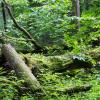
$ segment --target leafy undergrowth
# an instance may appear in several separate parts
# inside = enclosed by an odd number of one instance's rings
[[[94,69],[90,72],[94,72],[92,73],[88,72],[83,69],[79,70],[76,70],[78,71],[74,72],[73,71],[69,73],[76,74],[72,77],[71,75],[68,75],[68,71],[67,71],[63,73],[58,73],[52,74],[52,72],[44,71],[47,72],[43,74],[42,80],[41,84],[42,83],[48,95],[47,97],[42,97],[42,100],[99,100],[100,98],[100,73]],[[87,84],[92,85],[92,87],[89,91],[81,92],[70,94],[64,93],[65,90],[72,87],[79,86],[85,85],[83,84]],[[77,74],[75,73],[77,72]]]
[[[96,70],[96,68],[87,69],[87,70],[83,68],[79,69],[69,70],[65,70],[64,72],[60,73],[54,72],[48,68],[47,69],[46,63],[48,63],[49,66],[51,62],[47,62],[44,57],[41,54],[38,58],[39,64],[41,60],[42,61],[46,64],[43,65],[42,64],[40,65],[44,67],[41,67],[39,72],[37,76],[37,78],[41,84],[46,93],[46,95],[43,95],[43,93],[38,93],[40,92],[34,93],[27,87],[27,86],[23,80],[17,78],[14,71],[12,70],[9,72],[1,67],[0,68],[0,100],[100,100],[100,69],[98,69],[100,66],[98,65]],[[71,93],[66,93],[65,91],[70,88],[80,86],[86,85],[87,84],[93,86],[87,91]],[[36,55],[34,55],[34,58],[37,59]]]

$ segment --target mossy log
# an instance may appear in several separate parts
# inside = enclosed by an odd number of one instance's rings
[[[68,88],[63,90],[62,92],[67,93],[70,95],[74,93],[82,92],[89,91],[92,87],[92,85],[86,84],[85,85],[72,87]]]
[[[33,91],[40,90],[42,89],[40,85],[40,84],[36,78],[31,72],[31,71],[21,58],[17,52],[15,50],[10,44],[4,44],[2,47],[2,53],[8,61],[10,64],[14,69],[17,74],[18,75],[22,77],[29,85],[30,87]]]
[[[84,54],[89,55],[91,56],[91,57],[95,59],[100,60],[100,47],[96,47],[98,48],[95,48],[91,50],[90,50]]]
[[[31,64],[46,67],[44,68],[48,68],[54,71],[58,72],[62,72],[67,70],[83,68],[87,69],[88,67],[89,69],[92,68],[94,66],[93,63],[90,58],[93,58],[91,59],[98,61],[96,60],[100,60],[99,57],[100,59],[100,48],[94,48],[92,49],[87,51],[83,53],[82,52],[83,56],[81,56],[77,54],[77,55],[71,53],[63,54],[65,55],[53,56],[46,56],[39,54],[28,54],[22,55],[25,57],[29,59]]]
[[[54,67],[53,68],[52,66],[53,70],[58,71],[62,71],[60,72],[67,70],[81,68],[86,68],[84,69],[91,68],[94,66],[94,63],[92,62],[93,60],[98,61],[100,61],[100,48],[98,47],[99,48],[95,48],[87,51],[82,54],[84,56],[81,56],[77,54],[77,55],[69,53],[69,54],[59,56],[55,56],[53,57],[52,55],[51,59],[48,59],[53,63]]]

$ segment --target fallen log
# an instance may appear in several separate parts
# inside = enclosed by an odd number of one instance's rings
[[[63,72],[67,70],[71,70],[76,69],[85,68],[87,71],[88,67],[89,69],[93,67],[93,65],[91,61],[90,62],[89,58],[83,59],[85,57],[81,57],[77,55],[71,53],[67,53],[67,54],[56,56],[46,56],[39,54],[25,54],[20,56],[24,56],[22,57],[26,58],[29,60],[29,64],[28,67],[31,67],[29,66],[30,64],[32,69],[32,65],[34,69],[34,66],[42,66],[46,68],[46,69],[49,68],[55,72]],[[88,55],[92,58],[97,61],[98,60],[100,60],[100,48],[98,47],[96,48],[94,48],[85,52],[84,53],[85,56],[89,56]]]
[[[18,75],[22,77],[29,85],[30,87],[33,91],[40,90],[42,89],[40,85],[40,84],[36,78],[31,72],[30,70],[21,58],[15,50],[10,44],[4,44],[2,47],[2,53],[8,61],[13,68],[17,74]]]
[[[46,69],[48,68],[54,71],[55,72],[63,72],[67,70],[79,69],[83,68],[87,70],[88,69],[92,68],[92,67],[96,65],[92,65],[95,63],[90,60],[94,60],[95,61],[100,60],[100,48],[98,47],[99,48],[94,48],[83,53],[80,53],[84,55],[82,56],[78,55],[70,53],[70,52],[66,54],[62,55],[54,56],[46,56],[39,54],[34,54],[28,55],[30,54],[24,54],[23,57],[25,57],[30,60],[32,60],[29,62],[33,65],[35,64],[37,67],[37,65],[40,66],[38,65],[45,67]],[[38,63],[34,63],[35,62],[36,62]]]
[[[100,60],[100,47],[96,47],[98,48],[95,48],[91,50],[90,50],[84,54],[89,55],[91,56],[91,57],[95,59]]]
[[[83,56],[79,54],[76,55],[71,53],[58,56],[55,56],[47,57],[48,59],[52,64],[50,65],[53,70],[58,72],[62,72],[68,70],[74,69],[85,68],[85,69],[89,68],[89,69],[93,67],[94,65],[95,67],[96,62],[95,63],[91,61],[95,60],[93,61],[100,61],[100,47],[96,48],[95,48],[87,51],[83,53]]]
[[[89,91],[92,87],[92,85],[85,85],[81,86],[78,86],[67,89],[65,89],[65,93],[71,94],[81,92]]]
[[[61,91],[58,92],[62,92],[66,94],[66,93],[70,95],[73,95],[71,94],[76,93],[88,91],[92,88],[92,85],[86,84],[85,85],[79,86],[70,87]]]

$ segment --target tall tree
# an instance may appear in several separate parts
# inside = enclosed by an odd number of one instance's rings
[[[1,3],[2,11],[3,18],[4,26],[4,30],[5,32],[7,28],[6,23],[7,25],[6,20],[6,14],[5,9],[6,11],[5,6],[3,2]]]
[[[80,17],[80,1],[78,0],[72,0],[72,15],[75,16]],[[77,21],[77,26],[79,30],[80,27],[80,23],[81,22]]]
[[[79,17],[80,17],[80,4],[79,0],[76,0],[76,16]]]
[[[80,4],[79,0],[72,0],[72,14],[73,16],[77,16],[80,17]]]

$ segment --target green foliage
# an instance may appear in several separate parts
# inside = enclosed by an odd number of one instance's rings
[[[17,88],[16,90],[16,84],[17,86],[16,80],[17,78],[13,76],[8,77],[8,78],[2,75],[6,74],[5,70],[4,72],[1,66],[0,68],[0,74],[1,72],[0,77],[0,98],[2,98],[4,100],[10,100],[14,98],[14,97],[18,92]],[[20,82],[21,81],[17,82],[20,83]],[[15,81],[14,82],[14,80],[15,80]]]
[[[12,72],[8,73],[1,68],[0,69],[0,92],[1,90],[0,97],[3,98],[5,100],[14,100],[12,99],[19,100],[35,100],[36,97],[37,99],[37,96],[42,100],[64,100],[68,99],[71,100],[75,99],[80,100],[80,99],[85,100],[89,100],[93,99],[94,100],[99,98],[100,92],[99,84],[100,80],[99,78],[100,76],[100,72],[94,68],[90,69],[82,69],[84,68],[79,69],[69,70],[65,70],[65,71],[61,73],[57,73],[51,72],[53,71],[49,69],[49,66],[56,66],[52,63],[58,63],[57,67],[58,66],[61,66],[59,65],[65,63],[64,57],[62,56],[61,58],[60,55],[58,60],[56,56],[54,60],[52,57],[53,56],[47,57],[46,57],[41,54],[36,54],[30,55],[32,54],[28,54],[24,57],[30,58],[33,62],[37,61],[41,66],[38,66],[40,71],[37,77],[39,81],[43,87],[43,88],[46,92],[46,97],[45,95],[41,95],[43,93],[37,93],[40,94],[40,95],[35,95],[29,90],[25,92],[26,91],[19,91],[24,85],[24,81],[17,78],[16,77],[14,73],[14,72],[10,71]],[[67,94],[64,92],[65,90],[74,86],[81,86],[85,84],[89,84],[93,86],[92,87],[89,91],[83,92],[75,93],[72,95]],[[73,56],[73,59],[78,58],[76,59],[83,60],[83,61],[87,59],[87,58],[85,55],[79,54],[77,56]],[[34,62],[33,66],[35,64]]]
[[[36,59],[38,64],[39,62],[41,69],[40,67],[41,74],[38,75],[38,78],[47,94],[47,96],[40,96],[41,100],[99,100],[100,98],[100,86],[99,88],[100,79],[99,66],[95,65],[97,64],[100,65],[100,61],[94,59],[93,60],[91,56],[87,56],[83,53],[85,52],[92,49],[92,47],[94,47],[100,45],[99,42],[98,43],[98,44],[91,44],[95,41],[99,41],[100,41],[100,4],[100,0],[79,0],[80,2],[81,17],[73,16],[72,15],[73,10],[72,0],[34,0],[30,3],[26,0],[6,0],[12,7],[12,11],[15,18],[20,26],[24,27],[27,31],[31,33],[31,34],[36,41],[36,42],[42,46],[45,46],[48,50],[48,55],[58,55],[66,53],[70,50],[73,55],[73,59],[77,59],[81,61],[88,62],[92,62],[93,66],[97,66],[98,72],[96,69],[84,70],[86,69],[69,70],[62,73],[54,73],[48,68],[57,66],[60,67],[64,63],[66,59],[63,57],[52,59],[52,57],[49,58],[42,55],[33,55],[32,57],[34,62]],[[23,80],[17,79],[14,73],[9,73],[9,74],[0,67],[0,99],[7,100],[14,100],[12,99],[19,100],[35,100],[35,96],[33,94],[30,90],[20,94],[19,89],[23,84]],[[10,43],[18,50],[33,50],[33,46],[32,45],[26,38],[25,34],[23,34],[20,30],[16,29],[12,21],[8,16],[7,19],[7,32],[3,33],[8,36],[5,40],[6,40],[6,43]],[[76,86],[80,86],[88,83],[92,85],[91,91],[75,93],[73,95],[65,94],[62,92],[68,87]],[[2,31],[3,23],[2,16],[0,16],[0,31]],[[79,22],[80,26],[77,26]],[[2,11],[0,8],[0,12]],[[27,56],[28,57],[31,55]]]
[[[49,71],[50,72],[44,71],[44,73],[42,75],[41,83],[42,83],[44,87],[47,92],[48,96],[46,97],[42,97],[42,100],[67,100],[65,99],[72,100],[76,99],[79,100],[94,100],[99,98],[100,92],[99,83],[99,79],[98,79],[99,77],[98,75],[100,74],[94,70],[92,71],[96,74],[91,74],[87,72],[83,69],[80,70],[76,72],[78,73],[74,76],[76,77],[71,77],[67,74],[68,72],[64,73],[66,74],[58,73],[53,74],[53,73]],[[91,90],[86,92],[84,92],[74,93],[74,94],[70,96],[71,95],[65,94],[63,93],[66,88],[69,88],[75,86],[80,86],[84,84],[91,84],[93,86]],[[72,71],[70,72],[71,74],[72,72]],[[98,80],[96,80],[97,78]]]
[[[24,80],[18,79],[16,76],[14,71],[13,70],[10,72],[5,71],[1,66],[0,68],[0,99],[3,100],[14,100],[12,99],[16,100],[20,100],[18,99],[22,100],[26,100],[29,99],[30,100],[34,100],[34,96],[30,90],[26,91],[25,89],[24,91],[22,90],[21,89],[22,86],[23,88],[25,83]]]
[[[81,16],[79,19],[77,16],[73,16],[71,15],[72,11],[72,4],[71,0],[62,0],[64,1],[58,0],[32,0],[33,3],[41,3],[45,5],[37,7],[31,6],[33,7],[29,6],[28,0],[16,0],[18,1],[12,0],[8,0],[11,5],[12,3],[13,7],[13,12],[16,18],[20,25],[30,32],[37,42],[38,43],[43,46],[48,47],[46,48],[50,49],[50,53],[54,52],[53,51],[52,47],[53,48],[55,49],[55,47],[59,50],[55,52],[60,52],[63,48],[63,44],[68,46],[69,48],[66,49],[72,48],[71,51],[73,48],[73,52],[78,52],[83,51],[91,46],[92,41],[96,41],[99,37],[100,39],[100,17],[99,12],[100,14],[99,2],[98,0],[84,1],[85,0],[80,1],[81,11]],[[10,22],[8,25],[9,28],[7,29],[9,30],[7,34],[11,36],[17,37],[25,37],[22,32],[20,32],[14,28],[12,23]],[[77,24],[77,20],[80,21],[80,28],[78,31],[76,24]],[[17,43],[20,45],[23,45],[19,43]],[[88,5],[87,3],[88,1]]]
[[[42,45],[51,44],[56,42],[56,43],[63,40],[60,37],[64,38],[63,37],[62,33],[63,34],[65,30],[65,28],[63,28],[66,23],[64,23],[63,17],[63,13],[67,14],[69,12],[66,10],[70,10],[70,6],[71,2],[69,1],[56,1],[53,3],[49,1],[48,2],[46,1],[48,4],[43,6],[43,7],[36,8],[36,7],[31,8],[27,6],[26,5],[27,9],[24,12],[20,10],[20,9],[24,10],[22,9],[25,9],[20,7],[21,8],[19,9],[14,6],[15,11],[17,11],[15,12],[19,14],[19,16],[18,18],[17,16],[18,21],[22,23],[20,24],[23,25],[29,32],[33,34],[33,37],[39,41],[40,44],[42,41]],[[19,12],[19,11],[22,13],[20,15]],[[16,4],[11,3],[14,5]],[[58,42],[57,40],[58,38]]]

